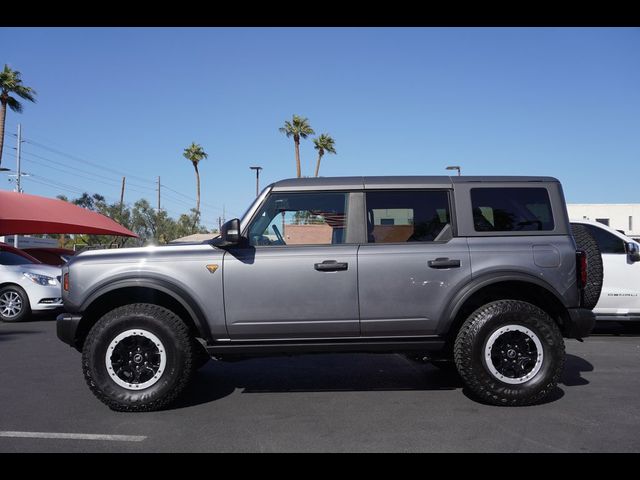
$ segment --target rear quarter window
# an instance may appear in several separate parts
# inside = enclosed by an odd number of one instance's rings
[[[549,195],[546,188],[488,188],[474,188],[470,189],[474,228],[477,232],[546,231],[554,230],[554,222]]]

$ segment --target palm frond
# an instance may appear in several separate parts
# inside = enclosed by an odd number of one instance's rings
[[[318,137],[313,139],[314,144],[314,148],[319,151],[322,150],[324,154],[324,152],[335,154],[337,153],[335,149],[335,141],[328,133],[323,133]]]
[[[292,136],[300,138],[306,138],[310,135],[313,135],[315,132],[311,127],[307,118],[301,117],[294,114],[291,122],[285,121],[284,127],[280,127],[279,131],[287,135],[288,138]]]
[[[184,149],[183,154],[184,158],[185,158],[193,163],[194,167],[202,160],[208,158],[208,154],[204,150],[202,146],[194,142],[193,141],[191,145]]]
[[[34,89],[20,85],[13,90],[15,94],[19,96],[24,99],[28,100],[35,103],[36,102],[35,97],[37,94]]]
[[[7,99],[7,104],[11,109],[12,110],[18,113],[22,113],[23,109],[22,105],[19,101],[14,98],[9,96]]]

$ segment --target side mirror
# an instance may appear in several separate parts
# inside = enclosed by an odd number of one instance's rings
[[[629,259],[632,262],[636,262],[640,261],[640,247],[634,242],[627,242],[626,244],[626,248]]]
[[[240,232],[240,220],[236,218],[228,221],[221,226],[221,236],[222,242],[221,246],[235,246],[239,244],[241,239]]]

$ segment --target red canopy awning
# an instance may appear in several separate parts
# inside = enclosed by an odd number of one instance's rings
[[[138,236],[106,216],[61,200],[14,192],[0,191],[0,235],[15,234],[59,234],[64,233],[114,235],[132,237]]]

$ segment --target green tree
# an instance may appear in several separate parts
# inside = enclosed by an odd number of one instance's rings
[[[336,154],[335,145],[335,140],[328,134],[322,134],[318,137],[313,139],[314,144],[314,148],[318,151],[318,156],[315,173],[315,177],[318,177],[320,167],[321,159],[325,153],[329,153]]]
[[[207,158],[208,154],[204,151],[201,145],[192,142],[190,146],[184,149],[183,155],[187,160],[191,161],[195,171],[197,183],[196,210],[199,214],[200,210],[200,177],[198,167],[200,161]]]
[[[296,166],[297,178],[301,178],[301,167],[299,147],[300,139],[306,139],[309,135],[313,135],[315,133],[309,124],[308,119],[294,114],[291,122],[285,121],[284,127],[279,128],[280,132],[285,134],[288,138],[293,136],[295,150]]]
[[[35,102],[36,91],[29,87],[22,85],[21,73],[10,68],[5,64],[3,69],[0,73],[0,165],[2,160],[3,144],[5,128],[6,111],[7,105],[12,110],[18,113],[23,112],[23,105],[14,97],[16,96],[29,101]]]

